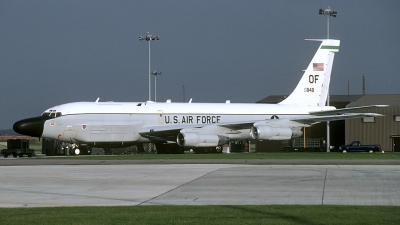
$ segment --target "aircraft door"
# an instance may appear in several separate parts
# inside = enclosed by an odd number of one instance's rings
[[[161,110],[159,110],[157,111],[158,119],[159,124],[164,124],[164,120],[163,111]]]
[[[71,141],[77,137],[78,133],[78,131],[76,130],[64,130],[62,135],[61,136],[61,140],[67,141]]]

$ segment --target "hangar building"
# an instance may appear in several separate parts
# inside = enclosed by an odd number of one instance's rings
[[[380,144],[383,151],[388,152],[400,152],[400,95],[390,94],[383,94],[379,95],[330,95],[330,105],[339,108],[373,105],[389,105],[389,107],[371,109],[360,111],[367,113],[378,113],[386,116],[380,117],[356,119],[351,119],[343,121],[330,121],[330,144],[334,147],[332,151],[338,150],[339,145],[347,144],[357,140],[364,144]],[[256,151],[261,152],[272,152],[283,151],[281,141],[256,141]],[[326,139],[326,123],[319,123],[305,130],[306,138],[317,138]],[[270,103],[274,104],[283,100],[286,97],[282,95],[274,95],[264,98],[256,103]]]

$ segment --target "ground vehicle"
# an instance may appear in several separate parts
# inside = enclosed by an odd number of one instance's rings
[[[26,154],[29,158],[30,157],[35,154],[33,149],[29,149],[29,141],[27,138],[26,140],[22,139],[8,139],[7,142],[7,149],[5,149],[1,151],[1,155],[3,155],[5,159],[6,157],[7,159],[8,155],[13,155],[14,159],[15,158],[18,156],[22,157]]]
[[[377,151],[381,151],[381,147],[379,144],[369,145],[361,145],[360,141],[353,141],[351,144],[347,145],[343,145],[339,147],[339,151],[343,151],[343,153],[350,152],[366,152],[373,153]],[[383,151],[382,152],[383,154]]]

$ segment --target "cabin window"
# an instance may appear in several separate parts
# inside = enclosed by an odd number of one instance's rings
[[[362,117],[362,122],[367,123],[374,123],[375,121],[375,117],[364,117],[363,119]]]
[[[399,115],[395,115],[397,116],[394,116],[394,121],[396,122],[400,122],[400,116]]]
[[[41,115],[44,117],[50,117],[54,118],[59,117],[63,114],[60,112],[55,111],[57,110],[50,110],[50,112],[45,112]]]

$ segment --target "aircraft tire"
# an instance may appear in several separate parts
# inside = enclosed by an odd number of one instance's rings
[[[223,146],[221,145],[219,145],[215,147],[215,153],[222,153],[223,150]]]

